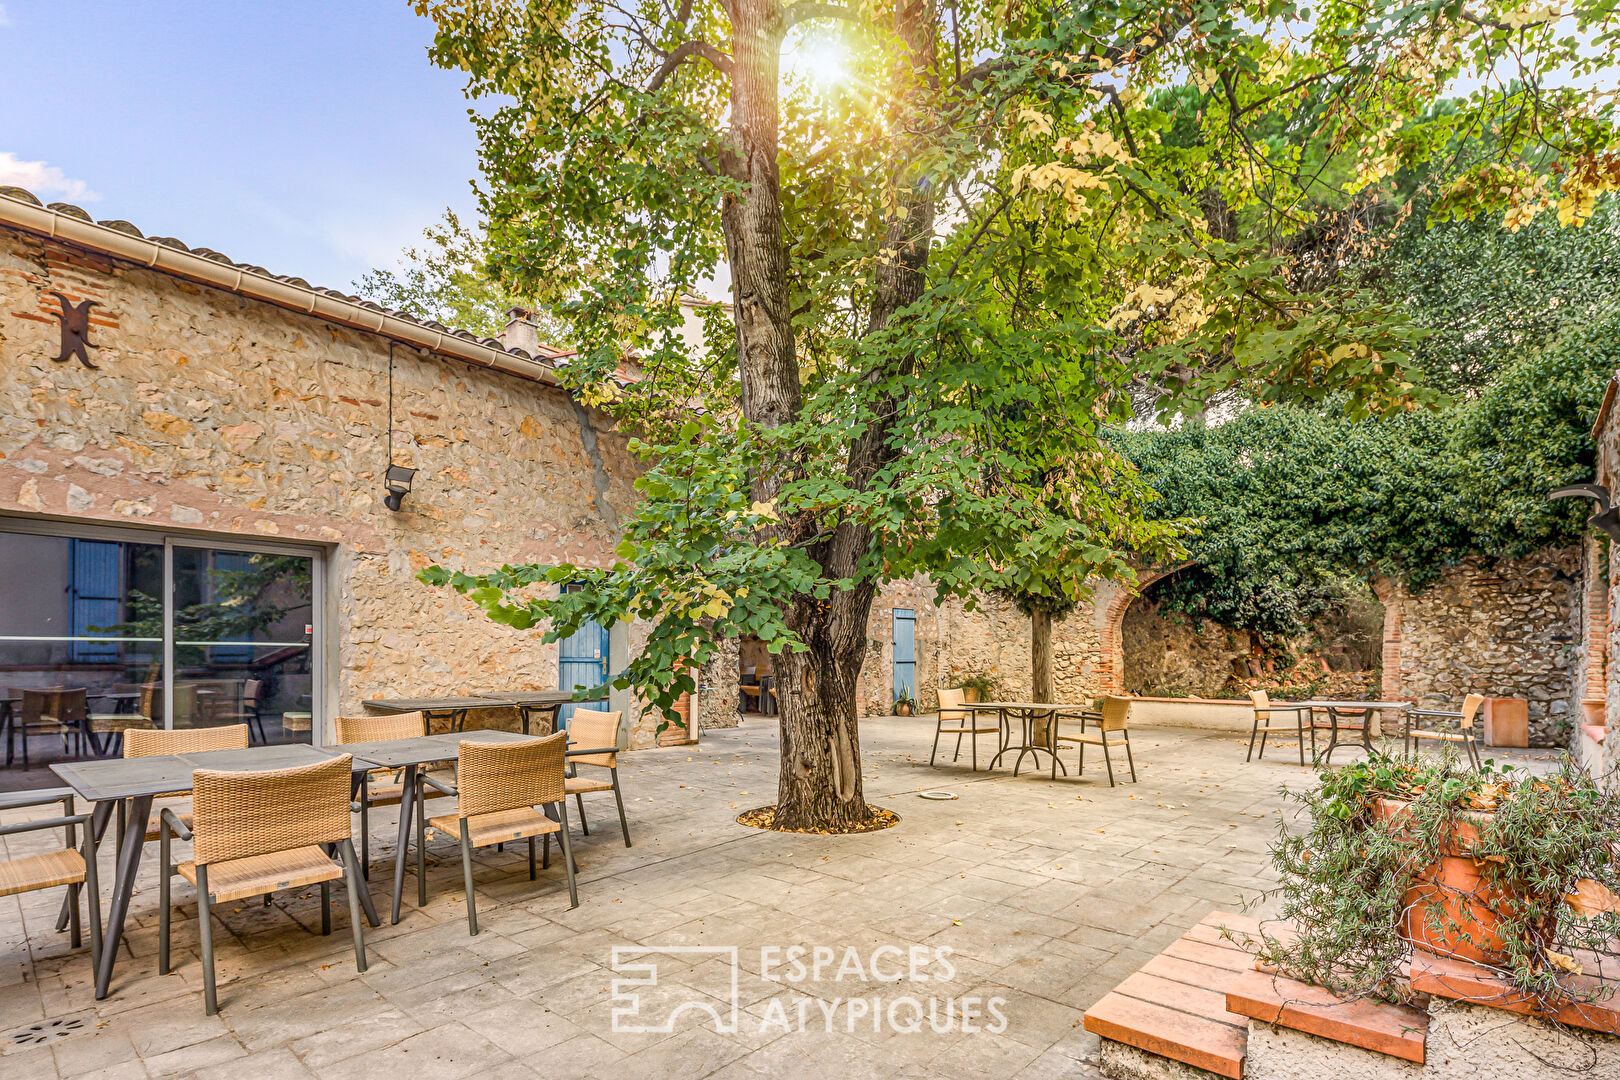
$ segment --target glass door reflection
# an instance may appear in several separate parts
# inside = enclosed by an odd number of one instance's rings
[[[174,544],[172,548],[173,640],[170,718],[175,729],[246,723],[252,743],[310,742],[313,686],[313,559],[306,556]]]

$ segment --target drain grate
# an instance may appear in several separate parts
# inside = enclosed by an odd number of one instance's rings
[[[0,1054],[53,1044],[80,1033],[93,1030],[94,1022],[92,1013],[86,1012],[74,1015],[52,1018],[25,1025],[6,1032],[0,1039]]]

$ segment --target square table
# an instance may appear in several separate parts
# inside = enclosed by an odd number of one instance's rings
[[[422,766],[459,758],[459,745],[464,741],[501,743],[524,742],[536,737],[498,729],[472,732],[454,732],[401,739],[349,744],[328,748],[327,753],[349,753],[354,755],[358,767],[363,763],[373,768],[404,768],[396,848],[395,873],[392,894],[391,922],[397,924],[401,916],[404,875],[407,863],[413,813],[416,827],[418,907],[427,904],[425,876],[425,813],[421,805],[419,773]],[[567,749],[567,757],[616,752],[616,746]],[[556,812],[547,807],[548,817]]]
[[[96,1000],[106,998],[118,952],[135,880],[141,861],[152,803],[157,796],[191,791],[194,770],[265,771],[309,765],[327,761],[340,753],[297,743],[241,749],[51,764],[50,768],[81,797],[95,804],[91,825],[85,831],[84,858],[93,858],[91,844],[102,836],[115,806],[126,806],[126,827],[119,850],[100,963],[96,973]],[[370,896],[362,890],[360,898],[373,927],[378,921]],[[369,766],[357,759],[353,765],[361,777]]]
[[[575,702],[573,691],[557,690],[544,690],[478,694],[475,697],[514,706],[520,711],[524,735],[530,734],[531,713],[546,713],[550,733],[557,730],[557,714],[562,705]],[[592,704],[601,703],[601,699],[591,702],[581,702],[581,704]]]

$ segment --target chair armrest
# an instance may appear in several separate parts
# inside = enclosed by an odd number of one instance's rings
[[[88,825],[91,815],[87,813],[19,823],[7,826],[0,826],[0,836],[4,836],[71,826]]]
[[[53,802],[61,802],[70,815],[73,811],[73,802],[76,792],[69,786],[27,791],[9,792],[0,794],[0,811],[42,805]]]
[[[453,787],[445,784],[435,778],[424,771],[418,771],[418,779],[425,785],[430,786],[442,793],[449,796],[458,796],[458,791]]]
[[[611,754],[619,752],[616,746],[608,746],[610,747],[592,748],[576,748],[565,750],[565,756],[582,756],[600,754]]]
[[[1407,709],[1404,715],[1411,716],[1440,718],[1463,719],[1463,714],[1459,711]]]
[[[161,812],[161,828],[171,832],[181,840],[192,840],[192,833],[174,812],[172,808],[166,807]]]

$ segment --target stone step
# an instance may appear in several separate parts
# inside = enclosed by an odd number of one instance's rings
[[[1419,1009],[1369,1000],[1345,1001],[1322,988],[1278,975],[1251,969],[1225,992],[1226,1010],[1265,1023],[1275,1024],[1420,1064],[1424,1063],[1428,1015]]]

